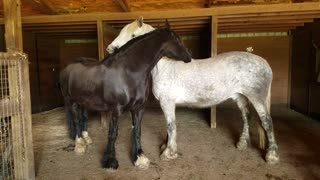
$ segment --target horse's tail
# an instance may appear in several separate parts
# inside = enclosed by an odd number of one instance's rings
[[[270,114],[271,110],[271,82],[268,89],[267,99],[266,100],[266,104],[269,115],[272,115]]]

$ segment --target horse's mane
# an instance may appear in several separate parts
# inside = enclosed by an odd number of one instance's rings
[[[171,32],[170,30],[166,29],[158,29],[154,30],[145,34],[132,39],[129,41],[124,45],[118,49],[112,54],[111,54],[104,58],[102,62],[106,64],[110,63],[114,59],[113,57],[117,56],[117,55],[122,53],[129,48],[130,48],[131,45],[135,43],[145,39],[156,33],[165,32],[165,31],[170,32]]]
[[[99,64],[99,63],[98,59],[93,58],[89,57],[77,57],[77,59],[76,57],[72,63],[80,63],[88,66],[90,65],[94,65]]]

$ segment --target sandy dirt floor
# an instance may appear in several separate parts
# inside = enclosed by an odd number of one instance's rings
[[[119,170],[112,172],[102,169],[100,163],[107,140],[107,131],[102,128],[100,124],[99,116],[90,113],[89,132],[94,142],[81,157],[73,152],[74,142],[68,138],[65,115],[62,108],[58,108],[51,111],[40,113],[33,115],[33,131],[35,158],[36,179],[62,180],[181,180],[255,180],[320,180],[320,121],[313,120],[284,108],[273,108],[272,113],[277,141],[279,145],[280,163],[276,165],[270,165],[264,162],[265,151],[258,149],[258,142],[257,129],[254,124],[258,117],[253,117],[251,124],[251,146],[241,151],[234,148],[242,128],[242,122],[239,110],[230,108],[217,108],[217,129],[210,129],[208,123],[209,116],[207,111],[201,110],[179,108],[176,112],[178,133],[178,159],[170,161],[163,161],[159,159],[160,147],[166,136],[166,129],[164,117],[160,108],[147,108],[142,125],[142,143],[144,152],[151,161],[150,169],[142,170],[135,168],[130,160],[130,139],[131,121],[130,116],[127,112],[120,117],[119,134],[116,146],[117,156],[119,163]]]

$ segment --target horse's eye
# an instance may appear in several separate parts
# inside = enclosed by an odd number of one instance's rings
[[[133,37],[131,38],[135,38],[135,34],[130,35]]]

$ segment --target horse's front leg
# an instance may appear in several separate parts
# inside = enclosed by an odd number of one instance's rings
[[[150,163],[149,159],[145,156],[142,149],[141,140],[141,123],[144,110],[144,108],[142,107],[138,109],[131,110],[132,120],[132,133],[131,137],[132,141],[132,159],[135,166],[141,169],[146,169],[148,168]]]
[[[162,146],[163,147],[165,147],[161,154],[160,158],[164,160],[169,160],[174,159],[178,157],[177,148],[176,138],[177,134],[176,130],[175,113],[175,104],[172,102],[160,100],[160,104],[162,109],[165,116],[166,121],[167,125],[167,144]]]
[[[113,110],[112,113],[109,125],[108,140],[107,146],[106,149],[104,153],[104,158],[103,156],[102,164],[103,168],[106,168],[111,170],[115,170],[119,167],[118,162],[116,158],[115,143],[117,138],[118,132],[118,121],[120,113],[120,111],[118,110]]]

